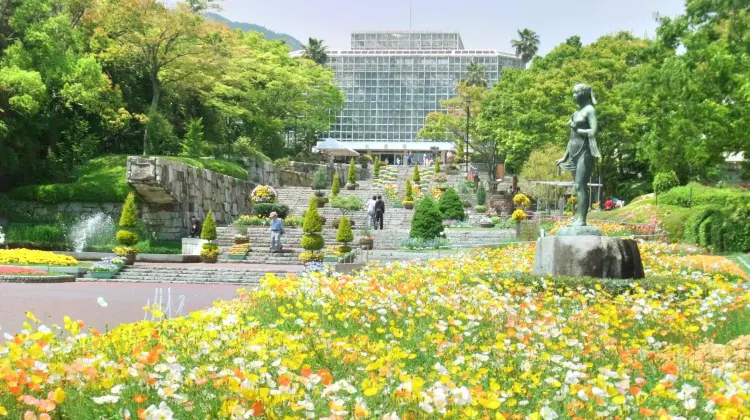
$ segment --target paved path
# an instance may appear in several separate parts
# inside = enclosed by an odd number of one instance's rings
[[[166,284],[150,283],[96,283],[79,281],[74,283],[50,284],[28,284],[0,283],[0,336],[4,333],[15,333],[23,329],[22,323],[26,320],[25,313],[30,310],[46,325],[57,324],[61,325],[65,314],[74,319],[79,319],[103,332],[108,325],[110,329],[118,325],[142,320],[144,314],[142,307],[146,305],[147,299],[153,300],[155,288],[163,288],[164,300],[166,304],[167,288],[171,288],[172,300],[177,302],[180,295],[185,295],[185,306],[182,314],[210,307],[215,300],[220,299],[228,300],[236,296],[237,285]],[[97,305],[97,297],[103,297],[108,304],[107,308]]]
[[[225,270],[242,270],[257,271],[280,272],[300,272],[305,268],[301,265],[285,265],[263,264],[231,263],[219,263],[215,264],[199,263],[152,263],[135,263],[136,267],[176,268],[191,268],[202,269]]]

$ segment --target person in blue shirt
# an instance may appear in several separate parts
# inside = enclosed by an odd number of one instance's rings
[[[276,212],[273,212],[269,215],[270,219],[271,239],[271,252],[279,252],[282,250],[281,239],[281,235],[285,233],[284,225],[283,220],[279,218]]]

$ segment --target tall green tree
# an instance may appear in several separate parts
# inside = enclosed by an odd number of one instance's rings
[[[193,158],[198,158],[202,156],[205,148],[204,140],[203,125],[202,118],[191,120],[185,137],[182,142],[182,155]]]
[[[518,35],[518,39],[512,39],[511,44],[515,51],[516,55],[521,58],[524,64],[526,64],[532,60],[536,55],[538,51],[540,43],[540,38],[535,32],[527,28],[517,31]]]
[[[468,64],[466,72],[462,81],[465,85],[469,86],[488,87],[489,83],[487,78],[485,75],[485,66],[479,63],[473,61]]]
[[[327,52],[327,47],[324,45],[323,40],[317,39],[310,37],[307,45],[303,45],[303,57],[311,60],[320,65],[325,65],[328,59]]]

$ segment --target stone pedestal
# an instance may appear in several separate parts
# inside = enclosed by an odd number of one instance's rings
[[[533,273],[539,275],[557,275],[575,277],[586,277],[620,279],[638,279],[644,277],[644,271],[637,243],[631,239],[624,239],[590,235],[588,236],[560,236],[542,237],[537,240],[535,259]]]
[[[203,240],[199,238],[182,238],[182,255],[199,255],[202,249],[202,245],[208,242],[207,240]]]

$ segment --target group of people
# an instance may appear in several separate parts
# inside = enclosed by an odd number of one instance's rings
[[[385,204],[383,200],[381,195],[373,196],[373,197],[367,201],[366,205],[368,217],[368,226],[372,226],[374,230],[383,230],[383,219],[385,211]]]

